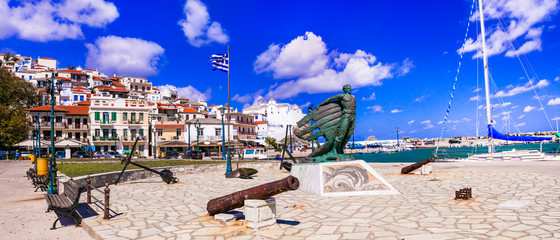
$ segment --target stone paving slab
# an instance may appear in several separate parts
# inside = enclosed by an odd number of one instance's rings
[[[403,175],[399,173],[402,165],[396,164],[381,168],[373,167],[402,194],[385,196],[319,197],[299,191],[286,192],[276,196],[278,223],[274,226],[257,230],[248,228],[245,221],[240,220],[226,223],[215,221],[206,213],[206,204],[210,199],[261,184],[285,178],[290,173],[274,170],[261,171],[253,180],[235,179],[226,179],[222,173],[201,173],[178,176],[180,183],[167,185],[158,178],[147,179],[111,186],[111,209],[122,214],[105,221],[101,217],[84,219],[83,226],[95,239],[318,239],[491,239],[558,238],[560,230],[560,176],[513,171],[461,170],[459,164],[437,162],[434,166],[435,173],[431,175]],[[471,186],[474,198],[468,200],[454,200],[454,191]],[[496,207],[510,200],[526,202],[525,206],[515,209],[505,209]],[[438,177],[439,181],[431,181],[434,176]]]

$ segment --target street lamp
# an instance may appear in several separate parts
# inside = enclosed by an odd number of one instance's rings
[[[222,155],[223,159],[226,159],[225,150],[225,140],[224,123],[224,119],[223,117],[225,113],[226,108],[222,107],[220,107],[219,110],[221,114],[222,130]],[[231,164],[231,158],[228,157],[227,160],[226,172],[225,174],[231,173],[232,169]]]
[[[51,178],[50,179],[50,185],[46,192],[52,195],[58,193],[58,189],[56,181],[57,177],[57,173],[55,155],[54,132],[54,103],[55,81],[55,74],[53,71],[51,78],[53,80],[47,80],[46,88],[46,92],[50,94],[51,98],[51,117],[50,121],[51,125],[51,154],[49,158],[49,170]],[[59,93],[62,89],[62,81],[59,79],[56,83],[56,89]]]
[[[197,130],[197,154],[196,159],[199,159],[200,152],[199,149],[199,129],[201,128],[201,124],[197,118],[196,121],[194,124],[194,126]]]
[[[398,128],[398,127],[396,127],[397,141],[397,147],[401,146],[399,144],[399,142]]]
[[[187,122],[188,132],[188,150],[189,154],[191,153],[190,138],[190,128],[191,122],[189,122],[191,121]]]

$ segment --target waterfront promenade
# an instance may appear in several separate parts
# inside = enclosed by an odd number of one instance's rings
[[[111,186],[111,208],[121,215],[103,221],[102,216],[84,218],[84,229],[68,227],[52,231],[47,229],[54,219],[54,213],[44,213],[46,203],[39,193],[33,195],[31,187],[15,192],[8,201],[4,190],[1,198],[3,215],[1,233],[10,233],[21,239],[34,239],[35,233],[52,234],[60,239],[82,239],[86,232],[97,239],[312,239],[503,239],[560,239],[560,185],[560,173],[554,169],[560,169],[560,161],[543,161],[539,162],[458,162],[433,164],[435,173],[431,175],[400,175],[400,170],[406,163],[371,163],[370,165],[398,190],[402,195],[350,197],[318,197],[299,191],[292,191],[276,196],[278,225],[257,231],[246,227],[242,220],[226,224],[215,221],[207,215],[205,208],[208,200],[235,191],[286,177],[289,173],[277,170],[262,170],[253,180],[225,179],[222,173],[209,172],[179,175],[180,183],[167,185],[158,178],[144,179]],[[29,185],[23,174],[29,163],[0,161],[0,171],[17,166],[23,173],[10,176],[21,179],[25,186]],[[466,187],[472,187],[473,200],[454,200],[454,191]],[[29,198],[29,194],[38,200],[24,201],[21,211],[11,211],[4,203]],[[3,172],[0,176],[5,189],[7,176]],[[42,222],[30,223],[35,218],[43,218]],[[24,228],[19,224],[30,225]]]

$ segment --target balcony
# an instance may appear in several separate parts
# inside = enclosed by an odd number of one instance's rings
[[[87,130],[89,129],[89,125],[87,124],[69,124],[67,127],[68,130]]]
[[[92,140],[95,141],[113,141],[118,140],[118,137],[103,137],[96,136],[92,137]]]
[[[45,136],[41,138],[43,139],[41,140],[50,141],[51,139],[51,137],[49,136]],[[63,140],[62,139],[62,137],[60,136],[56,137],[55,136],[55,141]]]
[[[112,125],[113,123],[113,122],[107,119],[102,119],[104,120],[100,120],[99,123],[99,124],[104,125]]]
[[[64,122],[55,122],[54,125],[55,128],[66,128],[67,124]],[[49,122],[41,122],[40,125],[42,127],[51,127],[51,123]]]
[[[143,124],[143,121],[134,120],[130,120],[129,122],[128,120],[128,124]]]

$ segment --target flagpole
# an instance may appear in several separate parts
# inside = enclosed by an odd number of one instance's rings
[[[226,173],[228,173],[232,170],[231,167],[231,151],[230,153],[231,145],[231,132],[230,130],[231,126],[230,122],[231,118],[230,91],[230,68],[231,70],[230,63],[230,46],[228,45],[227,57],[228,63],[228,112],[228,147],[227,166]]]

